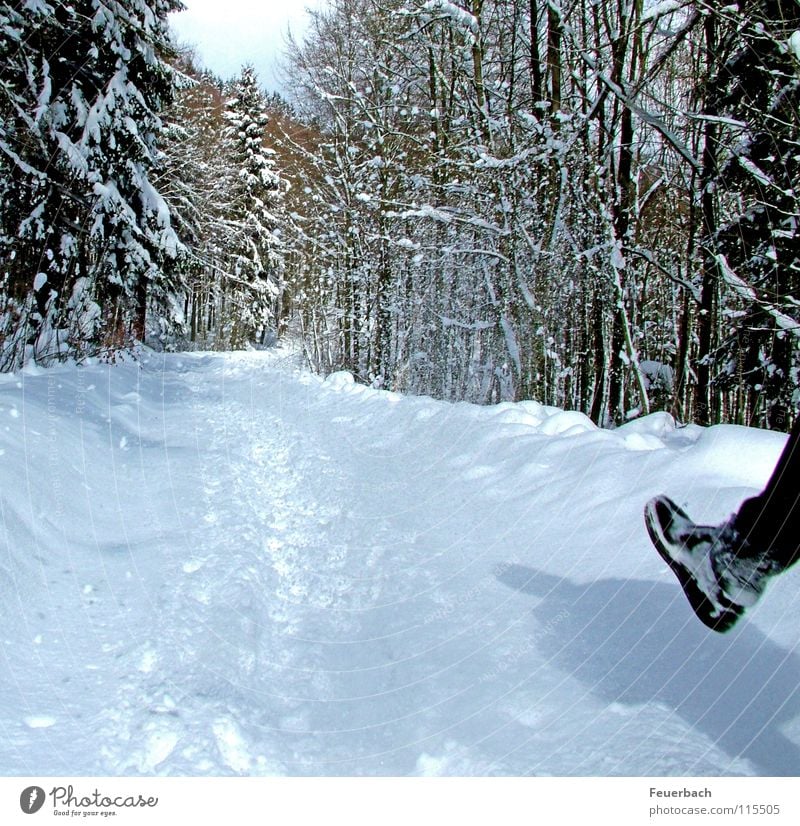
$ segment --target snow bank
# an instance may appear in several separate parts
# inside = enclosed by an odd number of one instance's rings
[[[764,484],[784,437],[737,427],[683,428],[661,412],[612,431],[598,430],[586,417],[530,402],[484,407],[405,397],[358,385],[344,372],[322,379],[296,370],[292,353],[256,353],[149,355],[138,365],[67,367],[0,378],[0,580],[3,635],[0,766],[5,774],[476,775],[797,774],[800,769],[798,576],[793,570],[771,585],[766,599],[728,636],[713,635],[695,620],[677,584],[650,545],[642,523],[643,504],[663,491],[703,518],[721,516]]]

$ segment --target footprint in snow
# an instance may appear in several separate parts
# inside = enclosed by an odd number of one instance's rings
[[[132,755],[129,765],[135,766],[139,772],[144,774],[153,772],[172,755],[180,739],[180,732],[179,727],[173,724],[166,724],[160,721],[147,724],[144,729],[145,741],[142,749]]]
[[[236,723],[228,718],[219,718],[213,723],[212,728],[216,741],[218,749],[223,761],[229,768],[238,773],[247,773],[251,765],[251,758],[247,749],[246,744]]]
[[[55,718],[48,716],[31,716],[24,718],[24,722],[27,727],[33,729],[39,729],[52,727],[56,722]]]

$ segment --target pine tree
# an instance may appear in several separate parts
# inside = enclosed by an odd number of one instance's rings
[[[64,284],[75,265],[86,205],[69,165],[63,165],[56,133],[65,129],[66,113],[56,121],[49,114],[50,105],[70,67],[60,60],[69,29],[77,26],[74,10],[57,3],[26,3],[24,8],[6,3],[0,4],[0,58],[4,68],[0,92],[0,255],[2,263],[0,334],[0,369],[12,369],[30,357],[40,358],[58,354],[61,344],[52,334],[58,304],[66,298]]]
[[[158,183],[170,209],[175,227],[188,253],[180,257],[182,311],[187,323],[185,331],[171,329],[163,321],[160,336],[165,347],[177,347],[185,344],[180,333],[185,333],[191,343],[209,349],[223,342],[214,328],[222,293],[220,261],[227,243],[224,233],[224,216],[233,180],[223,152],[222,129],[222,94],[216,85],[197,70],[189,56],[181,55],[176,66],[179,81],[175,100],[164,116],[164,161]]]
[[[178,0],[127,0],[123,2],[91,0],[92,28],[104,46],[97,56],[98,85],[91,106],[77,118],[82,130],[79,146],[86,158],[89,171],[87,181],[94,196],[91,232],[104,248],[98,260],[98,293],[112,315],[109,343],[119,346],[129,335],[143,340],[148,299],[155,299],[168,314],[170,286],[165,279],[170,263],[179,253],[180,243],[172,227],[168,207],[150,180],[160,161],[157,139],[162,125],[158,114],[170,102],[173,92],[172,72],[163,58],[168,50],[166,14],[181,7]]]
[[[168,51],[167,14],[181,7],[178,0],[81,0],[68,4],[51,0],[29,0],[19,12],[5,2],[0,8],[7,62],[2,85],[2,192],[0,252],[3,259],[3,288],[7,308],[0,329],[8,369],[28,358],[44,360],[84,347],[89,339],[112,349],[144,335],[145,312],[150,297],[169,312],[169,268],[181,249],[165,202],[153,185],[152,177],[160,162],[157,140],[161,127],[159,113],[172,96],[173,78],[164,58]]]
[[[233,218],[236,212],[234,203],[241,188],[234,148],[225,115],[227,110],[222,82],[201,71],[189,61],[182,60],[178,66],[182,79],[174,104],[166,114],[164,184],[165,195],[188,254],[184,257],[185,275],[184,305],[190,345],[208,349],[228,349],[231,345],[231,336],[241,304],[237,297],[244,291],[249,295],[249,289],[233,276],[234,263],[241,240],[240,225]]]
[[[283,291],[283,260],[280,236],[282,199],[286,189],[275,169],[275,152],[265,145],[268,118],[264,96],[252,67],[246,66],[233,84],[231,97],[226,104],[228,155],[236,176],[228,221],[234,240],[234,254],[230,274],[234,287],[236,321],[231,343],[237,347],[257,338],[264,340],[268,330],[274,327],[278,301]]]

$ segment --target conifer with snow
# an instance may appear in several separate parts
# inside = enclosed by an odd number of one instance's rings
[[[0,140],[0,176],[3,180],[0,249],[3,261],[0,345],[4,354],[3,368],[10,369],[31,358],[44,361],[87,346],[116,347],[143,336],[146,307],[152,296],[166,309],[169,289],[165,274],[181,249],[166,203],[151,181],[160,160],[157,141],[162,126],[159,115],[174,91],[172,74],[164,59],[169,49],[166,15],[180,8],[180,0],[79,0],[69,4],[48,0],[27,0],[22,10],[3,2],[0,13],[6,63],[0,95],[4,125]]]
[[[264,335],[273,326],[277,302],[283,291],[283,262],[280,237],[280,213],[285,187],[275,169],[274,151],[265,145],[265,131],[268,120],[265,100],[252,67],[246,66],[233,84],[231,97],[226,104],[228,154],[235,173],[235,181],[227,220],[232,231],[233,253],[230,276],[234,287],[235,317],[232,345],[239,346]]]

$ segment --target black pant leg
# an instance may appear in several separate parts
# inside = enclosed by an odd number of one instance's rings
[[[766,487],[762,493],[744,502],[735,517],[735,525],[737,530],[747,542],[740,552],[740,556],[760,556],[765,553],[784,570],[800,558],[800,416],[797,417],[784,449]]]

